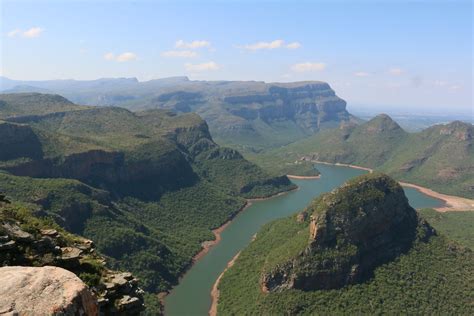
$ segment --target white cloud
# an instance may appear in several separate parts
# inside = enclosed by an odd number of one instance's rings
[[[186,42],[182,40],[178,40],[175,44],[175,47],[178,48],[195,49],[205,47],[210,47],[211,45],[212,44],[208,41],[204,40],[195,40],[191,42]]]
[[[400,68],[396,67],[393,67],[388,70],[388,72],[389,74],[398,76],[399,75],[403,74],[404,72],[404,70]]]
[[[165,57],[169,57],[188,58],[192,58],[197,56],[198,55],[196,52],[188,50],[173,50],[169,51],[166,51],[161,53],[161,56]]]
[[[221,67],[218,64],[212,61],[204,63],[196,64],[187,63],[184,65],[187,71],[191,72],[195,72],[212,71],[217,70]]]
[[[109,52],[109,53],[104,54],[104,59],[109,60],[113,60],[115,59],[115,55],[113,53]]]
[[[7,36],[10,37],[14,37],[20,34],[21,32],[21,30],[20,29],[17,29],[13,30],[7,33]]]
[[[23,31],[20,29],[16,29],[11,31],[7,33],[7,36],[12,38],[14,37],[21,36],[25,38],[32,38],[39,37],[44,30],[43,28],[39,27],[33,27],[25,31]]]
[[[138,59],[137,58],[136,54],[131,52],[126,52],[117,56],[116,59],[119,62],[124,62],[134,60]]]
[[[131,52],[125,52],[116,56],[114,53],[110,52],[104,55],[104,59],[111,61],[124,62],[130,61],[132,60],[136,60],[137,58],[136,54]]]
[[[355,76],[360,77],[365,77],[370,76],[370,73],[361,71],[359,72],[354,73]]]
[[[286,45],[286,48],[291,49],[297,49],[301,47],[302,45],[298,42],[291,42],[293,43],[288,43],[290,44]]]
[[[323,63],[319,62],[319,63],[306,62],[304,63],[300,63],[296,64],[291,67],[292,71],[297,72],[308,72],[321,71],[325,69],[326,65],[327,64]]]
[[[282,47],[284,45],[284,41],[282,40],[275,40],[271,42],[263,42],[263,41],[252,44],[248,44],[238,48],[243,48],[249,50],[253,50],[253,51],[257,50],[266,49],[274,49]]]
[[[30,38],[34,38],[40,36],[40,35],[44,30],[42,28],[38,27],[33,27],[23,32],[22,35],[24,37]]]
[[[252,51],[263,50],[269,50],[282,48],[293,49],[297,49],[301,47],[302,45],[298,42],[293,42],[285,45],[285,41],[280,39],[279,39],[269,42],[261,41],[256,43],[243,45],[243,46],[236,45],[237,49],[238,48],[244,49]]]

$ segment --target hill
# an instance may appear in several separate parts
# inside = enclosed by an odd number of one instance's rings
[[[470,198],[474,197],[474,165],[473,128],[472,124],[456,121],[446,124],[436,125],[416,133],[407,133],[399,125],[386,115],[380,115],[361,125],[350,124],[343,124],[338,128],[321,132],[308,138],[274,150],[269,151],[262,155],[248,155],[249,159],[260,164],[262,160],[267,163],[282,164],[289,161],[304,159],[310,161],[336,162],[357,165],[370,168],[387,173],[397,179],[418,184],[448,194],[452,194]]]
[[[384,175],[370,174],[353,179],[339,188],[316,199],[299,215],[276,221],[267,225],[258,233],[256,238],[240,255],[232,267],[226,271],[218,286],[220,292],[218,306],[218,314],[320,314],[427,313],[444,313],[469,314],[473,312],[471,300],[474,259],[472,251],[457,244],[440,235],[409,206],[402,189],[395,181]]]
[[[83,107],[61,100],[68,108],[57,107],[56,96],[37,95],[39,102],[29,94],[7,95],[11,110],[0,125],[0,190],[12,198],[30,205],[36,215],[52,217],[58,224],[72,232],[94,240],[99,251],[108,257],[111,267],[132,270],[143,282],[143,287],[151,292],[165,291],[178,281],[179,277],[192,262],[192,257],[201,249],[201,242],[214,238],[211,230],[221,225],[237,213],[245,203],[244,198],[263,197],[296,187],[284,176],[272,176],[243,158],[237,151],[217,145],[211,137],[206,123],[197,115],[192,113],[179,115],[165,110],[153,110],[135,113],[116,107],[91,108]],[[23,115],[33,107],[36,115]]]
[[[15,89],[21,92],[21,86],[28,86],[29,91],[44,89],[64,96],[79,104],[125,107],[134,111],[148,109],[167,109],[176,112],[196,112],[208,122],[212,134],[218,143],[228,145],[240,150],[252,151],[287,144],[327,128],[336,126],[342,121],[351,121],[355,120],[346,110],[346,102],[338,97],[327,83],[316,81],[285,83],[270,83],[251,81],[192,81],[185,77],[176,77],[140,82],[133,78],[101,79],[89,81],[61,80],[43,81],[13,81],[6,78],[2,79],[4,89]]]

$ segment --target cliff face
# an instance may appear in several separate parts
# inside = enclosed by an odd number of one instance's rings
[[[278,86],[269,86],[267,94],[235,96],[233,97],[225,97],[224,102],[230,104],[229,112],[247,120],[253,120],[260,119],[267,123],[280,120],[288,120],[296,122],[300,127],[310,132],[315,132],[321,127],[321,123],[328,121],[338,121],[349,120],[349,115],[346,109],[346,102],[336,96],[334,91],[325,83],[309,83],[294,87],[282,84]]]
[[[115,193],[123,195],[131,195],[152,198],[157,198],[164,192],[191,185],[196,181],[196,176],[191,167],[181,152],[176,149],[166,153],[162,153],[152,156],[154,146],[160,144],[148,144],[138,148],[133,153],[113,152],[101,150],[94,150],[68,155],[62,159],[50,158],[17,163],[11,166],[2,168],[14,175],[45,178],[64,178],[77,179],[91,185],[110,190]],[[141,152],[150,156],[145,159],[136,159]]]
[[[9,160],[13,160],[19,158],[41,159],[43,156],[42,146],[39,139],[30,126],[5,122],[0,122],[0,161]]]
[[[311,214],[309,225],[309,238],[307,246],[298,256],[280,264],[262,274],[262,286],[265,291],[280,291],[285,289],[318,290],[339,288],[349,284],[359,283],[370,277],[375,267],[392,260],[409,249],[415,238],[427,238],[435,232],[429,225],[418,218],[415,210],[409,206],[408,202],[400,185],[386,175],[365,175],[351,181],[340,188],[315,200],[306,211]]]

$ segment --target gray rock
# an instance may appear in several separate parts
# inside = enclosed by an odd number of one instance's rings
[[[2,226],[8,236],[13,239],[16,240],[24,242],[32,242],[35,238],[30,234],[22,230],[16,225],[8,223],[4,223]]]
[[[3,243],[0,243],[0,251],[5,250],[9,250],[15,248],[16,244],[17,243],[13,240]]]

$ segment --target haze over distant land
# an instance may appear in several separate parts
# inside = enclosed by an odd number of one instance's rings
[[[99,1],[92,5],[87,1],[68,2],[48,1],[2,1],[3,14],[1,21],[2,62],[0,75],[15,79],[32,79],[36,80],[70,78],[80,79],[137,77],[142,81],[151,79],[185,75],[194,80],[263,80],[267,82],[282,82],[312,80],[328,82],[341,98],[355,104],[386,104],[426,113],[447,111],[468,112],[472,107],[472,1],[433,1],[428,6],[425,2],[391,1],[378,2],[368,1],[329,2],[325,1],[303,2],[279,1],[256,4],[250,0],[229,3],[211,2],[158,2],[144,1],[124,2]]]

